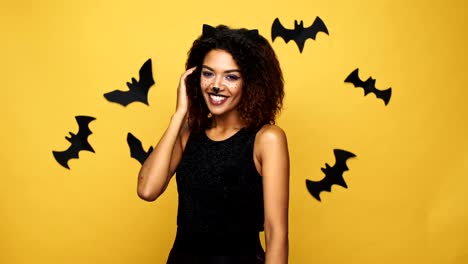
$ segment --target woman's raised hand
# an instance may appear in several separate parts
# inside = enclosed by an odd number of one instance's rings
[[[196,67],[192,67],[184,72],[181,76],[178,88],[177,95],[177,99],[176,112],[182,113],[185,115],[188,111],[188,99],[186,89],[186,79],[188,75],[192,74]]]

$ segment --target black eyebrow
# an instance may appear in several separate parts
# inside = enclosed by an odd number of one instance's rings
[[[239,72],[240,74],[240,70],[238,69],[230,69],[232,70],[228,70],[224,71],[224,73]],[[204,65],[202,65],[202,67],[214,72],[215,70],[208,66]]]

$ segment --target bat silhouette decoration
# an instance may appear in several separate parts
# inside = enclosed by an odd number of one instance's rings
[[[134,136],[133,134],[129,133],[127,135],[127,142],[130,149],[130,153],[131,157],[135,159],[141,163],[139,164],[143,164],[146,159],[153,150],[153,147],[150,147],[146,152],[143,148],[141,141]]]
[[[329,35],[328,30],[324,23],[320,17],[316,17],[316,18],[311,26],[307,28],[304,28],[302,19],[299,24],[295,19],[294,25],[294,29],[288,29],[283,26],[277,17],[273,22],[271,31],[272,37],[272,42],[278,37],[282,37],[287,44],[291,40],[295,41],[301,53],[303,52],[305,42],[309,37],[315,40],[317,33],[322,32]]]
[[[366,81],[362,81],[359,76],[359,69],[357,68],[345,79],[345,83],[346,82],[352,83],[355,87],[359,87],[364,89],[364,96],[365,96],[370,93],[374,93],[376,97],[383,100],[386,106],[389,102],[391,97],[392,91],[391,87],[385,90],[380,90],[375,87],[375,84],[376,80],[371,77],[369,77]]]
[[[111,92],[104,94],[104,96],[108,101],[117,103],[126,106],[133,102],[141,102],[148,105],[148,93],[151,86],[155,84],[152,74],[152,62],[149,58],[143,65],[140,69],[139,74],[139,81],[132,77],[131,83],[127,81],[127,85],[129,89],[128,91],[115,90]]]
[[[73,134],[73,133],[69,131],[70,137],[65,137],[71,144],[67,150],[63,151],[53,151],[53,154],[57,162],[65,168],[70,169],[68,165],[68,160],[75,158],[79,158],[79,152],[83,150],[84,151],[89,151],[94,153],[95,152],[91,145],[89,144],[88,140],[88,136],[92,134],[92,132],[88,126],[90,122],[96,119],[96,118],[89,116],[74,116],[79,126],[79,130],[77,134]]]
[[[326,191],[331,192],[332,185],[338,185],[347,188],[347,185],[343,178],[343,173],[348,170],[346,162],[349,158],[356,157],[356,155],[350,152],[344,150],[338,149],[334,149],[334,153],[336,161],[332,168],[327,162],[325,168],[321,168],[325,175],[323,179],[319,181],[313,181],[306,179],[306,186],[310,194],[319,201],[321,201],[320,194],[322,191]]]

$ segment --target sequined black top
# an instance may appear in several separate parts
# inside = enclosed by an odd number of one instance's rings
[[[190,135],[183,154],[182,159],[176,171],[176,177],[179,202],[177,220],[178,228],[192,232],[256,232],[263,231],[264,217],[262,179],[255,167],[253,156],[253,151],[255,136],[258,130],[250,130],[243,128],[227,139],[220,141],[214,141],[209,138],[204,131]]]

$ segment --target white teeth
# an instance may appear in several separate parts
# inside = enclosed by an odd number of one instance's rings
[[[220,102],[226,98],[222,96],[213,95],[210,95],[211,98],[216,102]]]

